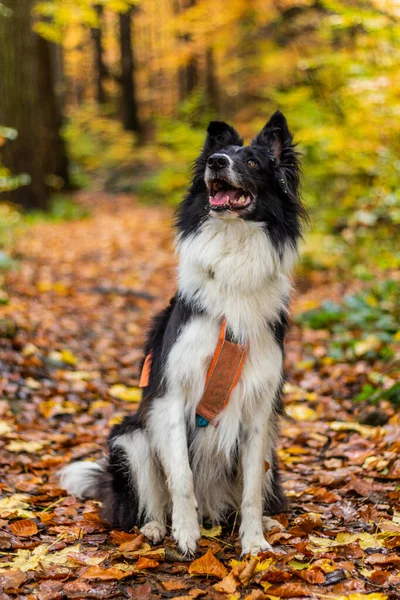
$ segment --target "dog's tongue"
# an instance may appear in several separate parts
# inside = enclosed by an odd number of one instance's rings
[[[236,205],[241,206],[248,204],[250,201],[250,197],[247,197],[240,201],[242,194],[239,190],[231,189],[229,190],[219,191],[214,196],[210,196],[209,199],[210,206],[223,206],[227,204],[234,206]]]
[[[229,190],[227,191],[219,191],[214,195],[216,196],[210,196],[209,201],[211,206],[222,206],[228,203],[230,199],[230,193],[234,194],[236,190]]]

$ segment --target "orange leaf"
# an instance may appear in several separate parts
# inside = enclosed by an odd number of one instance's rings
[[[16,521],[10,524],[10,529],[13,535],[21,537],[29,537],[38,533],[38,529],[35,521],[28,519],[24,519],[22,520]]]
[[[133,539],[129,541],[123,542],[119,547],[119,551],[122,552],[133,552],[139,549],[142,544],[144,541],[144,534],[139,534]]]
[[[232,571],[219,582],[214,585],[214,589],[218,592],[229,594],[233,594],[236,590],[239,584],[239,582]]]
[[[89,568],[80,576],[84,579],[89,579],[112,580],[118,580],[124,578],[133,574],[133,571],[126,571],[124,572],[118,569],[112,567],[104,569],[96,565]]]
[[[297,576],[307,582],[313,584],[317,584],[324,583],[325,578],[322,572],[317,568],[310,567],[312,568],[300,571],[293,571]]]
[[[240,581],[245,588],[248,584],[252,576],[259,561],[259,559],[255,557],[252,557],[238,575]]]
[[[302,515],[295,519],[295,524],[301,528],[305,533],[309,533],[315,529],[322,526],[322,519],[320,514],[311,512]]]
[[[210,575],[215,576],[221,578],[225,577],[228,573],[226,567],[217,559],[214,556],[210,550],[208,550],[207,553],[198,559],[194,560],[189,567],[189,573],[192,575]]]
[[[160,565],[159,564],[156,560],[148,558],[144,556],[140,556],[136,564],[136,569],[140,570],[145,569],[149,569],[156,568]]]
[[[115,543],[119,545],[123,543],[131,541],[138,537],[138,533],[129,533],[121,531],[114,531],[114,530],[110,532],[110,535],[112,539]]]

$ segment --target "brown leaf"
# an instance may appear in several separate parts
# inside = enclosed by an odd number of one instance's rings
[[[189,569],[189,573],[192,575],[211,575],[216,577],[221,578],[225,577],[228,573],[226,567],[217,559],[214,556],[210,550],[208,550],[205,555],[195,560],[190,564]]]
[[[168,591],[177,591],[181,590],[186,589],[187,585],[184,583],[179,581],[171,580],[164,580],[166,581],[161,581],[161,585]]]
[[[267,589],[268,595],[277,596],[280,598],[284,598],[305,597],[312,596],[312,592],[306,588],[302,585],[297,583],[285,583],[278,586],[272,586]]]
[[[197,598],[202,596],[207,595],[208,592],[205,590],[198,588],[192,588],[189,592],[189,597],[192,598]]]
[[[365,560],[365,562],[373,565],[377,564],[384,565],[391,564],[400,565],[400,555],[394,554],[384,555],[379,553],[375,553],[368,556]]]
[[[105,560],[109,556],[109,552],[103,551],[105,552],[98,552],[91,554],[80,552],[82,553],[68,553],[68,558],[72,561],[78,564],[86,566],[93,566],[98,565]]]
[[[17,536],[22,537],[30,537],[38,533],[38,529],[35,521],[28,519],[24,519],[22,520],[14,521],[9,527],[12,533]]]
[[[301,528],[305,533],[309,533],[314,530],[322,526],[322,520],[321,515],[317,513],[310,512],[306,513],[295,519],[295,524]]]
[[[266,570],[262,572],[261,581],[267,581],[271,583],[285,582],[291,579],[291,574],[288,570],[274,566],[271,566]]]
[[[299,571],[293,571],[297,576],[307,582],[313,584],[317,584],[324,583],[325,579],[324,574],[317,568],[311,568]]]
[[[122,571],[118,569],[112,567],[103,569],[97,565],[90,567],[80,575],[84,579],[89,579],[112,580],[117,580],[122,579],[133,574],[134,571]]]
[[[153,559],[145,557],[146,556],[140,556],[135,566],[137,570],[148,569],[153,569],[158,567],[160,563]]]
[[[5,590],[10,589],[17,589],[26,581],[27,577],[25,573],[18,569],[12,569],[0,574],[0,588]]]

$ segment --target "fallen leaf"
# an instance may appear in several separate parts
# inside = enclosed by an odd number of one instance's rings
[[[166,581],[161,581],[161,585],[168,591],[177,591],[181,590],[186,589],[187,585],[184,583],[179,581],[171,580],[164,580]]]
[[[67,555],[68,559],[75,563],[82,565],[89,566],[93,566],[101,564],[107,557],[108,559],[109,553],[107,552],[101,552],[94,555],[89,554],[81,552],[82,553],[75,553],[69,552]]]
[[[138,535],[137,535],[132,539],[128,541],[124,542],[119,546],[119,550],[121,553],[128,552],[135,552],[141,547],[143,543],[145,538],[144,534],[140,534]]]
[[[240,582],[232,571],[227,575],[219,582],[213,585],[214,589],[218,592],[230,594],[234,593],[237,589],[240,583]]]
[[[13,560],[9,562],[0,563],[0,571],[3,571],[5,567],[17,568],[24,572],[41,568],[50,567],[55,564],[60,565],[72,565],[68,558],[68,553],[73,552],[79,552],[80,546],[67,547],[57,552],[50,552],[51,548],[52,547],[45,544],[41,544],[32,550],[19,549],[13,556]]]
[[[31,454],[36,453],[43,449],[44,446],[50,442],[44,441],[40,442],[32,441],[16,440],[12,440],[7,446],[6,444],[6,449],[10,452],[25,452]]]
[[[317,513],[309,512],[295,519],[295,525],[299,526],[305,533],[309,533],[314,530],[322,526],[322,520],[321,515]]]
[[[212,538],[219,537],[222,533],[222,527],[220,526],[215,526],[210,529],[206,529],[202,527],[201,528],[201,535],[204,537],[208,538]]]
[[[244,568],[239,571],[237,567],[234,568],[241,583],[245,587],[247,586],[256,569],[259,559],[252,556],[249,561],[245,564]]]
[[[156,568],[160,565],[159,564],[156,560],[148,558],[144,556],[140,556],[135,566],[137,570],[148,569],[152,569]]]
[[[6,591],[11,588],[12,589],[17,589],[25,582],[27,578],[26,574],[19,569],[12,569],[0,574],[0,588]]]
[[[13,430],[11,426],[10,426],[8,422],[1,420],[0,421],[0,435],[4,435],[12,432]]]
[[[286,406],[286,411],[289,416],[297,421],[316,421],[318,418],[316,411],[311,408],[305,403],[300,404],[296,403],[293,403]]]
[[[271,594],[280,598],[308,597],[313,595],[313,593],[301,584],[293,583],[285,583],[278,586],[271,586],[268,590],[268,594]]]
[[[10,531],[15,535],[21,537],[29,537],[38,533],[38,529],[35,521],[27,519],[19,520],[14,522],[10,524]]]
[[[296,575],[300,578],[309,583],[314,584],[320,584],[325,582],[325,577],[321,570],[317,568],[311,567],[305,570],[296,571]]]
[[[189,575],[211,575],[216,577],[221,578],[225,577],[228,573],[226,568],[218,559],[217,560],[209,549],[203,556],[195,560],[190,564],[189,569]]]
[[[88,568],[85,572],[80,575],[83,579],[89,579],[112,580],[119,580],[124,578],[133,574],[134,572],[133,570],[127,571],[122,571],[118,569],[112,567],[103,569],[97,565]]]
[[[140,403],[142,396],[142,392],[141,388],[135,387],[127,387],[121,384],[116,384],[111,387],[108,391],[110,395],[118,399],[125,401],[125,402]]]
[[[25,494],[15,494],[8,497],[4,497],[0,498],[0,518],[20,517],[29,519],[35,516],[33,512],[28,510],[29,506],[28,502],[25,501],[30,497]]]

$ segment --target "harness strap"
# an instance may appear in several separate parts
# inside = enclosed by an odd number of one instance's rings
[[[211,363],[207,374],[206,381],[205,390],[196,410],[196,414],[206,420],[207,422],[197,419],[198,425],[204,426],[213,421],[226,406],[240,376],[246,355],[248,346],[247,344],[239,344],[231,342],[226,339],[226,333],[227,325],[225,319],[222,324],[218,343]]]
[[[226,339],[227,324],[225,319],[221,326],[218,343],[209,368],[207,373],[204,393],[196,409],[196,421],[198,426],[207,426],[209,422],[213,422],[220,412],[225,408],[241,374],[248,347],[248,344],[242,344],[234,343]],[[146,357],[142,370],[139,385],[139,387],[147,387],[149,384],[149,380],[152,363],[152,353],[150,352]]]
[[[142,388],[148,387],[149,383],[151,367],[152,363],[152,354],[151,352],[146,356],[142,369],[139,383],[139,387]]]

